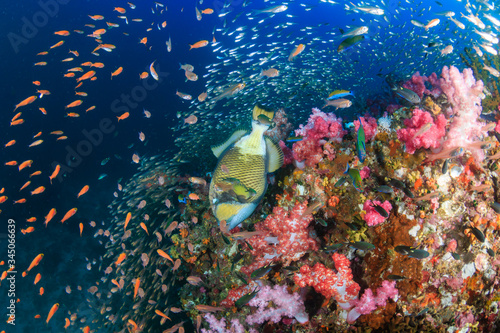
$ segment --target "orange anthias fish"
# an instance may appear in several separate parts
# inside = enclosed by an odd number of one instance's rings
[[[24,234],[30,233],[34,231],[35,229],[35,228],[31,226],[25,229],[21,229],[21,232]]]
[[[116,267],[117,266],[122,263],[125,259],[126,258],[126,254],[125,253],[121,253],[115,263]]]
[[[59,307],[59,303],[55,303],[57,304],[54,304],[49,312],[46,322],[48,324],[50,320],[55,313],[57,311]]]
[[[77,212],[77,208],[73,208],[71,209],[66,213],[61,221],[61,223],[63,223],[71,217]]]
[[[123,8],[119,7],[114,7],[114,11],[116,11],[122,14],[125,14],[126,12],[127,11]]]
[[[129,112],[126,112],[120,116],[117,116],[118,121],[123,120],[129,117]]]
[[[198,195],[195,193],[190,193],[188,197],[189,197],[190,200],[198,200],[200,199]]]
[[[201,40],[197,42],[191,45],[192,44],[189,44],[190,48],[190,50],[194,48],[199,48],[207,46],[209,42],[207,41],[209,40]]]
[[[12,140],[10,141],[6,144],[5,145],[4,147],[8,147],[14,145],[16,142],[16,140]]]
[[[103,20],[104,18],[104,16],[100,15],[95,15],[91,16],[93,15],[87,15],[93,20]]]
[[[99,37],[101,35],[106,33],[106,29],[97,29],[99,30],[95,30],[92,34],[91,36],[94,37]]]
[[[171,320],[171,319],[162,312],[159,310],[155,310],[155,313],[160,316],[166,319]]]
[[[65,42],[63,41],[59,41],[59,42],[51,46],[50,49],[52,49],[60,46]]]
[[[83,228],[83,226],[84,228],[83,223],[81,223],[79,224],[80,236],[82,236]]]
[[[157,253],[164,258],[169,260],[173,263],[174,263],[173,259],[166,253],[162,250],[161,249],[157,249]]]
[[[36,176],[41,174],[41,171],[37,170],[39,171],[36,171],[31,174],[30,175],[30,179],[32,176]]]
[[[137,293],[139,289],[140,283],[140,279],[138,278],[136,278],[136,281],[134,287],[134,300],[137,295]]]
[[[10,124],[10,126],[14,126],[19,125],[24,123],[24,119],[17,119],[19,120],[12,121]]]
[[[43,186],[41,186],[37,188],[33,191],[31,191],[31,195],[34,195],[43,193],[45,191],[45,187]]]
[[[300,54],[300,53],[304,51],[305,47],[305,45],[303,44],[299,44],[298,46],[294,48],[294,49],[289,56],[288,61],[293,61],[296,56]]]
[[[22,162],[19,166],[19,171],[20,171],[27,167],[31,167],[31,166],[33,162],[33,160],[29,160]]]
[[[128,212],[126,216],[126,219],[124,225],[124,231],[125,231],[127,226],[130,221],[132,216],[131,212]]]
[[[37,274],[34,281],[34,285],[36,285],[41,279],[41,275],[42,274],[38,273]]]
[[[80,77],[81,78],[76,79],[77,82],[81,82],[80,81],[92,78],[96,73],[96,72],[92,70],[90,71],[89,71]]]
[[[76,100],[71,103],[65,106],[65,109],[75,107],[80,105],[84,102],[81,100]]]
[[[70,35],[70,32],[65,30],[60,30],[62,31],[58,31],[54,32],[54,34],[62,36],[66,36]]]
[[[52,208],[47,215],[46,217],[45,215],[45,221],[44,223],[47,228],[47,226],[48,224],[56,214],[57,212],[55,208]]]
[[[141,221],[140,225],[143,230],[145,230],[148,235],[149,235],[149,233],[146,225],[142,222]]]
[[[58,174],[61,168],[60,165],[56,165],[55,169],[51,175],[49,176],[50,182],[52,185],[52,180],[56,177],[57,177]]]
[[[17,108],[30,104],[36,100],[37,98],[37,96],[35,95],[33,96],[31,96],[25,99],[15,106],[14,112],[15,110],[16,112]]]
[[[12,122],[18,119],[22,114],[22,112],[18,112],[11,120],[11,122]]]
[[[85,185],[80,191],[77,196],[78,199],[81,195],[86,194],[89,189],[89,186],[87,185]]]
[[[202,10],[202,13],[205,14],[213,14],[214,10],[213,12],[213,9],[209,8],[205,8],[207,9]]]
[[[115,71],[111,73],[111,80],[112,78],[113,77],[119,75],[121,72],[122,74],[123,68],[124,67],[119,67],[119,68],[115,70]]]
[[[44,140],[39,139],[41,140],[37,140],[30,144],[28,147],[31,147],[39,145],[44,142],[42,141]]]
[[[39,264],[42,259],[44,255],[45,254],[41,253],[34,258],[27,270],[28,272],[33,268]]]

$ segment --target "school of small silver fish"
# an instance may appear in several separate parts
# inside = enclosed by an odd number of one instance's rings
[[[367,100],[375,95],[390,100],[393,92],[384,78],[395,73],[406,80],[415,72],[427,73],[438,72],[443,65],[460,64],[460,49],[472,46],[479,57],[496,56],[500,23],[499,5],[492,0],[450,1],[462,11],[449,11],[447,1],[365,1],[344,4],[331,0],[313,2],[269,1],[259,4],[249,1],[196,1],[177,4],[154,2],[133,3],[119,0],[106,9],[94,8],[86,15],[86,23],[39,35],[47,46],[33,57],[33,78],[26,82],[31,88],[18,93],[3,134],[2,173],[17,182],[15,187],[4,187],[0,179],[0,217],[12,212],[24,237],[37,237],[56,223],[79,223],[75,237],[91,234],[105,250],[103,257],[87,260],[86,269],[100,271],[96,281],[76,281],[62,283],[60,293],[73,294],[87,290],[85,305],[73,309],[52,298],[30,317],[33,328],[58,321],[56,328],[70,332],[184,332],[183,321],[173,322],[179,312],[177,295],[169,292],[181,283],[199,284],[204,282],[186,270],[179,259],[173,260],[169,254],[175,247],[172,235],[188,231],[180,220],[177,202],[189,200],[193,205],[206,206],[206,178],[186,178],[181,166],[191,162],[205,172],[211,170],[215,162],[209,147],[227,137],[235,128],[248,125],[250,109],[258,102],[285,109],[295,126],[306,120],[312,107],[325,106],[345,118],[362,113]],[[68,195],[69,189],[58,195],[52,191],[55,181],[69,178],[81,169],[71,169],[78,161],[60,158],[64,149],[57,146],[88,127],[84,117],[98,112],[106,121],[100,124],[102,132],[140,118],[163,119],[162,128],[170,128],[172,140],[165,144],[168,155],[147,152],[147,142],[155,137],[154,129],[145,125],[128,134],[136,140],[125,149],[138,149],[122,160],[121,154],[104,158],[99,164],[103,169],[108,162],[131,163],[139,171],[128,181],[120,182],[109,210],[111,217],[97,226],[94,217],[82,216],[81,200],[93,194],[93,186],[83,183],[73,187],[62,208],[56,196]],[[178,101],[173,111],[148,110],[153,101],[140,101],[136,107],[110,112],[108,104],[100,105],[98,95],[110,87],[129,91],[141,81],[159,85],[162,94]],[[178,43],[187,38],[173,23],[178,16],[195,18],[199,28],[190,43]],[[28,267],[15,267],[25,276],[48,260],[41,247]],[[356,98],[328,101],[328,94],[337,88],[356,91]],[[48,274],[36,276],[33,297],[59,293],[41,288]],[[139,48],[137,60],[144,70],[122,61],[119,55]],[[68,87],[65,91],[49,91],[51,83],[36,76],[58,80]],[[324,16],[325,11],[330,18],[345,17],[352,23],[340,26]],[[2,281],[13,270],[1,261]],[[109,175],[96,167],[95,179],[104,179]],[[40,129],[28,135],[24,128],[40,124]],[[191,61],[190,55],[203,52],[203,60]],[[484,66],[492,76],[499,77],[498,69]],[[34,203],[43,204],[44,210],[27,208]],[[180,78],[174,82],[165,80],[165,74]],[[63,118],[67,127],[54,127]],[[44,156],[38,160],[36,155],[43,147]],[[129,84],[129,75],[140,81]],[[51,26],[57,26],[57,18],[53,18]],[[194,224],[203,216],[191,219]],[[141,39],[133,38],[140,31]]]

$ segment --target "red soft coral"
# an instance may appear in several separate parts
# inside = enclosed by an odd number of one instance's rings
[[[328,298],[334,297],[342,308],[347,309],[351,307],[350,302],[357,298],[360,288],[358,284],[353,281],[353,276],[350,267],[350,262],[343,254],[335,253],[331,256],[334,261],[337,272],[327,268],[322,263],[317,263],[312,267],[306,265],[302,266],[299,272],[294,275],[294,282],[301,287],[312,286],[318,292]]]
[[[301,162],[305,160],[307,166],[313,167],[322,160],[323,156],[323,150],[320,143],[318,141],[310,139],[305,139],[294,143],[293,148],[293,157],[296,161]]]
[[[287,264],[292,261],[296,261],[309,250],[319,250],[316,240],[310,237],[308,228],[309,224],[313,219],[312,214],[303,215],[307,208],[307,202],[303,202],[295,205],[290,213],[278,206],[273,208],[273,214],[268,215],[265,220],[256,224],[255,229],[263,232],[263,235],[253,236],[247,240],[252,247],[251,253],[255,258],[254,262],[249,266],[242,268],[243,272],[249,274],[254,270],[259,268],[271,262],[281,261]]]

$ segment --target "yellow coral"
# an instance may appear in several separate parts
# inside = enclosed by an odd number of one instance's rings
[[[441,111],[441,107],[434,102],[430,96],[427,96],[424,100],[424,108],[430,111],[435,115],[439,114]]]

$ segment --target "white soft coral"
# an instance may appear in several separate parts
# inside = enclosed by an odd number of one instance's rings
[[[387,112],[385,112],[383,117],[379,118],[378,121],[378,130],[381,131],[388,132],[392,131],[391,126],[392,122],[391,118],[387,115]]]

